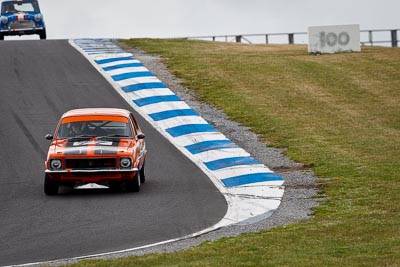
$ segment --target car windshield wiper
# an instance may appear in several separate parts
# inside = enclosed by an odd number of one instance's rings
[[[111,135],[101,136],[97,137],[97,139],[101,139],[112,138],[128,138],[130,137],[126,135],[116,134],[109,134]]]
[[[95,135],[77,135],[79,136],[76,136],[72,137],[66,139],[68,140],[80,140],[84,139],[82,140],[93,138],[97,136]]]

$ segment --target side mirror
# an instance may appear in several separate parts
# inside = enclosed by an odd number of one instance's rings
[[[139,134],[135,137],[138,139],[144,139],[145,137],[146,136],[142,133],[140,134]]]
[[[53,135],[49,134],[48,134],[45,136],[46,140],[52,140],[53,139]]]

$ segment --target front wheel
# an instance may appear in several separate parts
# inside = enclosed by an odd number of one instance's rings
[[[141,183],[140,170],[136,175],[134,179],[131,181],[126,181],[126,188],[128,192],[139,192],[140,190]]]
[[[0,40],[4,40],[4,35],[2,34],[0,34]]]
[[[140,172],[140,180],[141,184],[145,183],[145,164],[143,164],[143,165],[139,172]]]
[[[51,195],[57,195],[58,193],[59,186],[58,182],[54,181],[51,180],[47,174],[45,176],[44,186],[44,190],[45,194],[50,196]]]
[[[45,40],[47,37],[46,30],[45,29],[43,30],[39,33],[39,36],[41,40]]]

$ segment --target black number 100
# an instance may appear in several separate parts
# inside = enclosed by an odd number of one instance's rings
[[[336,33],[332,32],[327,33],[325,32],[320,32],[320,42],[322,47],[325,47],[326,45],[331,46],[335,46],[338,44],[342,46],[343,46],[347,45],[350,41],[350,35],[346,32],[341,32],[338,36]]]

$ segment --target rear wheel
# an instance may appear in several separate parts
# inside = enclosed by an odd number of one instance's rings
[[[126,190],[129,192],[139,192],[140,190],[141,183],[140,170],[136,175],[134,179],[131,181],[127,181],[126,184]]]
[[[45,175],[44,190],[44,191],[46,195],[57,195],[58,193],[59,186],[58,182],[54,181],[51,180],[47,174]]]
[[[4,35],[2,34],[0,34],[0,40],[4,40]]]

